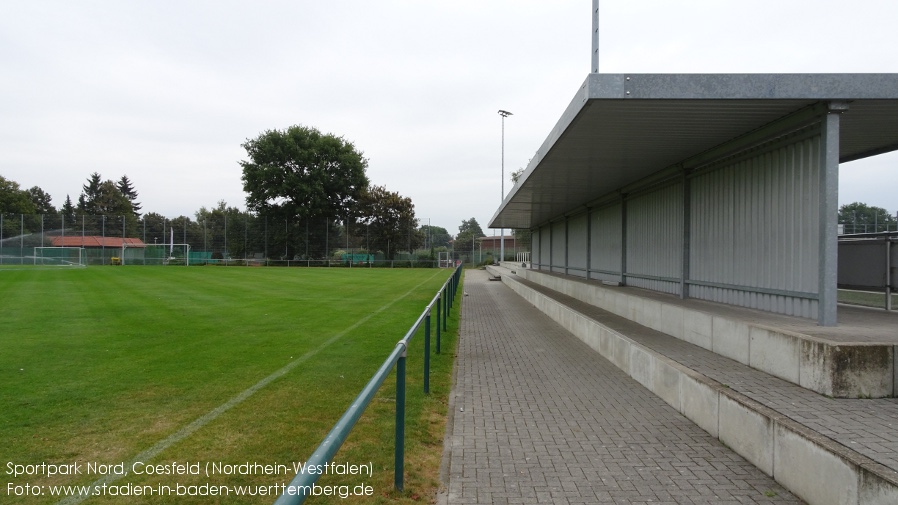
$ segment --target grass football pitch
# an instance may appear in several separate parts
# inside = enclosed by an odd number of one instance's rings
[[[94,494],[82,503],[272,503],[295,474],[295,466],[305,461],[390,353],[451,273],[444,269],[349,269],[178,267],[93,267],[77,269],[19,269],[0,271],[0,466],[0,503],[79,503],[84,489],[64,486],[88,486]],[[344,466],[331,468],[318,480],[323,489],[307,503],[428,503],[437,486],[457,324],[455,304],[438,356],[432,341],[430,395],[422,395],[424,329],[414,337],[408,356],[405,492],[393,491],[395,370],[387,380],[333,461]]]

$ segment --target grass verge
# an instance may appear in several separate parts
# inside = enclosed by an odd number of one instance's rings
[[[146,452],[292,362],[296,365],[181,439],[175,439],[144,463],[173,468],[172,462],[235,465],[252,462],[267,465],[304,461],[311,453],[425,307],[445,279],[446,271],[416,270],[266,269],[100,267],[74,270],[5,271],[0,278],[0,348],[0,396],[6,405],[0,412],[1,463],[0,494],[3,503],[57,503],[49,493],[52,485],[93,485],[101,475],[84,473],[87,464],[116,466]],[[417,334],[409,354],[405,493],[392,491],[392,446],[394,381],[389,378],[335,460],[357,464],[371,463],[374,475],[364,478],[374,495],[351,503],[427,502],[436,490],[457,325],[455,311],[442,341],[443,353],[432,358],[431,395],[421,395],[423,336]],[[173,485],[271,486],[292,480],[293,475],[128,475],[115,481],[115,486],[133,486],[129,496],[92,496],[86,503],[271,503],[275,496],[134,496],[135,487]],[[81,474],[48,476],[39,466],[33,475],[10,476],[7,465],[81,465]],[[326,476],[335,483],[361,484],[359,476]],[[40,496],[22,496],[25,486],[42,491]]]

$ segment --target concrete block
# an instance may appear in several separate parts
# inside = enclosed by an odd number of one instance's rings
[[[686,310],[684,317],[684,335],[683,340],[699,346],[709,350],[712,349],[713,342],[712,337],[712,316],[703,312],[691,310]]]
[[[859,476],[855,467],[805,436],[794,431],[781,424],[777,424],[775,431],[776,440],[774,465],[775,471],[774,478],[795,494],[809,503],[817,505],[856,505],[858,501],[858,486]]]
[[[701,428],[717,439],[718,435],[719,395],[718,390],[704,382],[685,374],[680,377],[680,397],[681,413]]]
[[[659,330],[679,339],[683,339],[684,335],[685,308],[675,305],[663,304],[661,310],[661,316],[663,329]]]
[[[623,317],[627,317],[628,313],[629,301],[627,296],[619,292],[615,292],[611,298],[612,304],[608,307],[604,309],[615,314]]]
[[[666,332],[664,321],[662,314],[662,303],[658,301],[646,298],[642,299],[640,319],[642,325],[657,331]]]
[[[680,381],[683,372],[665,358],[656,355],[653,360],[654,364],[653,377],[653,386],[650,388],[654,394],[679,411],[681,411],[681,404]]]
[[[865,468],[862,468],[859,482],[858,497],[858,503],[866,505],[893,505],[898,503],[898,478],[892,481],[888,480],[881,476]]]
[[[585,318],[583,323],[586,337],[583,339],[588,346],[592,349],[600,354],[601,354],[602,330],[601,326],[593,321]]]
[[[631,343],[629,340],[614,332],[614,337],[612,340],[612,354],[608,359],[624,372],[629,373],[630,369],[630,347]]]
[[[893,396],[894,358],[894,346],[884,345],[862,345],[842,346],[802,339],[800,359],[800,385],[819,393],[842,398],[877,398]]]
[[[613,340],[618,337],[605,327],[598,324],[594,324],[598,334],[598,346],[597,350],[601,356],[610,361],[613,354]]]
[[[718,439],[769,476],[773,476],[774,464],[774,427],[771,419],[741,404],[723,393],[719,397],[719,428]]]
[[[629,375],[652,392],[654,388],[654,363],[655,359],[653,353],[636,344],[630,346],[630,364]]]
[[[749,365],[795,384],[799,384],[800,366],[800,340],[789,335],[755,326],[750,326],[750,344]]]
[[[724,317],[714,316],[712,319],[712,330],[713,338],[711,351],[737,361],[744,364],[748,364],[750,355],[750,327],[745,323]]]

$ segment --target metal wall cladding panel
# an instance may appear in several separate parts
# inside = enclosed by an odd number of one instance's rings
[[[551,229],[551,270],[554,272],[564,273],[565,269],[566,229],[564,221],[552,223],[549,225]]]
[[[592,271],[590,273],[590,279],[602,281],[606,281],[612,283],[616,283],[620,282],[620,274],[610,274]]]
[[[810,293],[818,293],[819,234],[820,135],[803,139],[727,163],[692,179],[690,191],[690,278],[694,280],[771,290]],[[770,304],[772,311],[779,302],[772,298],[757,308]],[[731,295],[721,295],[724,303],[737,303]]]
[[[890,270],[891,282],[890,284],[893,291],[898,292],[898,241],[892,241],[890,248]]]
[[[539,229],[531,230],[531,254],[530,263],[535,267],[541,263],[541,246],[540,233]]]
[[[647,279],[632,277],[627,277],[626,282],[628,286],[642,288],[660,292],[679,295],[681,291],[681,284],[678,282],[674,282],[661,280]]]
[[[838,285],[853,288],[885,289],[886,283],[886,254],[887,244],[884,240],[872,241],[850,241],[840,242],[838,246]]]
[[[569,218],[567,225],[567,266],[571,274],[584,276],[587,268],[587,259],[589,238],[588,215],[584,213],[573,217]]]
[[[694,285],[689,288],[689,297],[721,303],[740,306],[760,310],[813,319],[817,318],[819,305],[818,300],[746,291],[739,289],[730,289],[715,287]]]
[[[673,278],[681,277],[683,259],[683,183],[676,183],[627,200],[627,273]]]
[[[590,215],[591,223],[591,258],[590,265],[592,270],[599,270],[615,272],[620,272],[622,249],[621,204],[617,204],[592,211]],[[603,280],[613,280],[610,277],[606,279],[602,276]]]
[[[551,230],[549,226],[543,226],[538,230],[539,236],[539,242],[540,250],[539,248],[540,264],[542,269],[548,269],[551,263]]]

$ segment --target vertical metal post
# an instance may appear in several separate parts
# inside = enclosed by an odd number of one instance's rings
[[[502,128],[501,145],[501,191],[500,206],[504,201],[505,196],[504,191],[504,122],[505,118],[513,114],[504,110],[499,110],[498,113],[501,117]],[[500,246],[499,265],[504,260],[505,250],[504,245],[504,226],[500,230]]]
[[[443,331],[447,330],[447,318],[449,311],[449,288],[447,284],[446,293],[443,302]]]
[[[838,227],[837,223],[838,207],[839,138],[840,122],[840,113],[848,109],[848,104],[843,102],[830,102],[826,113],[822,119],[820,165],[820,193],[818,214],[820,239],[818,257],[818,272],[819,276],[818,287],[819,296],[818,307],[818,325],[823,326],[837,326],[837,255]]]
[[[683,299],[689,298],[690,261],[691,233],[691,181],[684,169],[683,176],[683,205],[682,209],[683,215],[682,255],[680,286],[680,298]]]
[[[569,276],[569,239],[570,235],[569,224],[570,218],[567,216],[565,216],[564,221],[564,228],[565,232],[564,239],[564,274]]]
[[[891,248],[892,244],[890,239],[887,235],[885,238],[885,262],[886,260],[885,269],[886,274],[885,283],[885,308],[888,312],[892,310],[892,297],[891,293],[892,289],[891,260]]]
[[[443,290],[441,290],[440,294],[436,301],[436,354],[440,354],[441,350],[440,346],[441,346],[441,306],[443,302]]]
[[[586,242],[586,272],[585,277],[588,281],[591,277],[590,272],[592,267],[591,260],[591,256],[592,252],[591,248],[592,234],[592,209],[587,207],[586,221],[587,219]]]
[[[431,324],[431,313],[429,308],[425,317],[425,330],[424,353],[424,393],[429,394],[430,357]]]
[[[591,63],[592,73],[599,73],[599,0],[593,0],[592,5],[593,12],[592,21],[592,50]]]
[[[623,287],[627,284],[626,280],[627,266],[627,201],[626,196],[628,195],[622,193],[621,196],[621,266],[620,283]]]
[[[396,388],[396,415],[395,438],[395,449],[394,484],[397,491],[403,491],[404,475],[404,437],[405,427],[406,365],[407,347],[403,344],[404,348],[396,364],[396,375],[397,379]]]

